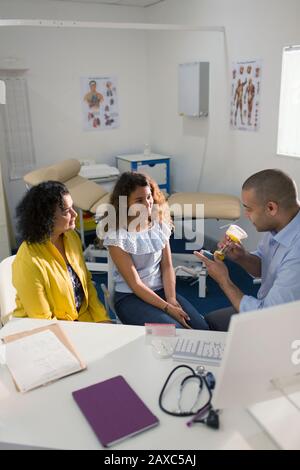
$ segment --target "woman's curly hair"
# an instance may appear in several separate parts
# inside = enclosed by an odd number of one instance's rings
[[[46,181],[30,188],[16,208],[17,225],[17,229],[22,239],[28,243],[42,243],[48,240],[53,232],[55,220],[55,214],[58,207],[64,210],[64,205],[63,196],[69,194],[67,187],[63,184],[57,181]]]

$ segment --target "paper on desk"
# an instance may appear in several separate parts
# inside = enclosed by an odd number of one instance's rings
[[[9,395],[9,391],[5,385],[3,384],[1,380],[0,381],[0,402],[3,399],[7,398]]]
[[[5,344],[2,344],[1,339],[0,340],[0,365],[6,363],[6,348]]]
[[[240,433],[236,432],[235,431],[221,448],[223,450],[253,450],[253,448],[248,444]]]
[[[276,443],[284,450],[300,450],[300,414],[299,410],[289,398],[285,396],[280,396],[280,397],[266,401],[256,403],[250,407],[250,412],[258,422],[267,432]]]
[[[51,330],[46,330],[38,333],[15,340],[6,344],[6,363],[20,391],[24,392],[78,371],[82,369],[80,362],[77,359],[64,345]]]

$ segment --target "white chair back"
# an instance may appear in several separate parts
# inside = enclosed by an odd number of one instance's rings
[[[108,289],[112,297],[114,296],[115,288],[115,284],[114,280],[113,275],[114,264],[108,250],[108,255],[107,259],[108,263]]]
[[[113,277],[113,271],[114,265],[107,249],[108,274],[107,275],[108,282],[107,280],[107,288],[105,284],[101,284],[101,287],[104,294],[105,304],[105,305],[108,315],[111,310],[115,316],[116,320],[116,323],[122,323],[118,317],[118,316],[115,309],[114,302],[115,285]]]
[[[16,305],[15,300],[16,295],[16,291],[12,283],[12,264],[16,256],[14,255],[4,259],[0,264],[0,322],[3,324],[8,320]]]

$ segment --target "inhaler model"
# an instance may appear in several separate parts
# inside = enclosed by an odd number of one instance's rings
[[[247,233],[240,227],[236,225],[230,225],[226,232],[227,237],[229,237],[231,241],[236,242],[234,243],[239,243],[244,239],[248,237]],[[225,253],[227,246],[226,244],[222,249],[218,250],[215,251],[215,254],[219,260],[224,260],[225,256]],[[208,258],[212,260],[214,260],[214,256],[215,255],[210,252],[205,250],[201,250],[201,253]]]
[[[248,236],[246,232],[240,227],[236,225],[230,225],[226,232],[227,237],[232,241],[236,243],[240,243],[241,241],[242,240],[247,238]],[[225,252],[227,247],[225,244],[222,249],[218,250],[215,251],[215,253],[220,260],[224,260],[225,256]]]

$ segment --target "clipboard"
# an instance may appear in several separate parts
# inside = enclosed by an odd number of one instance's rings
[[[11,374],[16,387],[18,391],[28,391],[33,389],[64,377],[81,371],[87,368],[86,364],[83,361],[80,357],[74,346],[66,334],[59,325],[58,323],[53,323],[45,326],[24,331],[9,335],[3,338],[3,342],[7,345],[23,338],[26,338],[37,334],[43,332],[49,331],[53,333],[58,341],[66,348],[67,352],[71,354],[76,360],[78,364],[76,370],[62,372],[60,375],[58,370],[57,372],[58,376],[48,380],[46,379],[44,383],[31,387],[26,390],[21,390],[18,384],[18,379],[13,371],[7,363],[7,365],[9,370]]]

